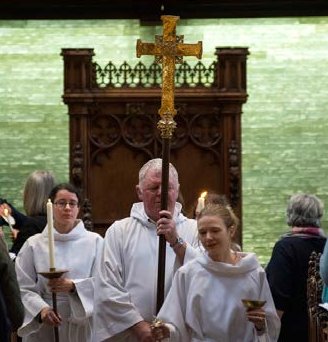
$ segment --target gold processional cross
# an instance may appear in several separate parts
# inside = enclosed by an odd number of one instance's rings
[[[162,89],[161,106],[158,112],[161,118],[158,123],[158,128],[161,132],[162,141],[162,173],[161,210],[167,210],[169,172],[170,140],[173,134],[176,124],[173,118],[176,114],[176,110],[174,106],[175,64],[181,64],[184,56],[197,56],[200,60],[202,53],[202,41],[195,44],[187,44],[183,43],[183,35],[176,36],[176,24],[180,16],[174,16],[162,15],[161,19],[163,23],[163,36],[155,36],[155,43],[144,43],[138,38],[136,50],[137,57],[144,55],[151,55],[155,56],[155,63],[162,63]],[[164,301],[165,285],[165,269],[166,247],[166,241],[164,235],[161,235],[159,239],[158,274],[157,281],[157,312],[159,311]]]
[[[158,128],[160,129],[163,138],[171,138],[176,125],[173,118],[176,113],[174,106],[175,65],[182,63],[183,56],[195,56],[200,59],[202,55],[202,42],[198,42],[197,44],[187,44],[183,43],[184,35],[176,36],[176,24],[179,19],[179,16],[174,16],[162,15],[161,19],[163,23],[163,36],[155,36],[155,43],[143,43],[139,38],[137,41],[137,57],[141,57],[143,55],[155,55],[155,62],[162,65],[162,92],[161,107],[158,114],[162,117],[158,124]]]

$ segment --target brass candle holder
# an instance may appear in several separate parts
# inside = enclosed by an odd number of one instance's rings
[[[267,301],[262,300],[258,300],[242,299],[242,302],[244,306],[247,310],[251,310],[258,309],[264,306],[266,302]]]

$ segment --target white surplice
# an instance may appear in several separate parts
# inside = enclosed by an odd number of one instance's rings
[[[143,202],[133,204],[130,217],[117,221],[107,230],[104,242],[104,251],[99,264],[99,270],[96,278],[95,303],[95,341],[137,341],[128,329],[135,324],[143,320],[152,321],[156,312],[157,273],[158,265],[158,237],[156,233],[156,224],[148,218],[144,210]],[[176,203],[174,218],[178,235],[188,242],[184,262],[193,258],[198,254],[195,248],[198,244],[196,221],[185,217],[181,212],[181,205]],[[166,254],[165,287],[166,293],[171,285],[174,272],[180,265],[172,248],[167,243]]]
[[[243,258],[235,265],[228,264],[214,261],[205,255],[197,258],[182,267],[176,272],[171,289],[157,317],[169,324],[171,333],[170,341],[185,341],[230,342],[277,341],[280,329],[280,320],[277,315],[264,270],[259,264],[254,253],[237,253]],[[265,309],[267,321],[267,333],[261,336],[257,335],[254,324],[247,320],[246,312],[241,299],[266,300]]]
[[[81,220],[69,234],[61,234],[54,230],[55,250],[55,265],[57,270],[67,270],[66,277],[73,280],[76,288],[75,293],[57,293],[57,308],[63,320],[59,328],[59,340],[64,342],[87,342],[92,340],[92,319],[94,303],[94,277],[96,269],[96,262],[100,255],[103,240],[100,235],[86,230]],[[34,342],[53,341],[53,327],[39,322],[37,317],[43,307],[52,305],[52,295],[47,286],[48,280],[37,272],[49,271],[49,257],[48,230],[46,226],[42,233],[33,236],[27,240],[18,255],[15,263],[17,276],[21,291],[22,300],[25,307],[25,321],[18,331],[19,336],[23,337],[24,342]]]

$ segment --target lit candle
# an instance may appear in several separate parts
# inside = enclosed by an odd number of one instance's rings
[[[47,206],[47,219],[48,233],[49,253],[49,260],[50,270],[55,270],[55,264],[54,245],[54,236],[53,217],[53,207],[52,203],[50,199],[48,199]]]
[[[205,207],[205,198],[207,194],[207,191],[204,192],[203,191],[198,199],[198,201],[196,209],[196,214],[199,214],[201,210]]]

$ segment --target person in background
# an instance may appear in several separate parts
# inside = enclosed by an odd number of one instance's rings
[[[320,275],[322,279],[324,284],[322,294],[322,302],[324,303],[328,303],[328,241],[327,243],[328,240],[326,240],[326,243],[322,254],[320,258]]]
[[[158,253],[158,235],[163,234],[167,242],[166,255],[165,288],[167,292],[170,287],[174,271],[187,260],[194,257],[197,253],[193,246],[197,246],[196,220],[186,218],[181,212],[181,204],[176,202],[179,194],[179,186],[178,173],[172,164],[169,165],[168,200],[168,210],[161,210],[162,172],[162,160],[158,158],[147,162],[139,171],[139,183],[136,187],[137,194],[141,202],[133,204],[130,217],[114,222],[106,233],[102,255],[100,260],[96,279],[95,316],[95,341],[152,341],[150,326],[156,312],[156,300]]]
[[[320,258],[320,275],[323,281],[323,285],[322,298],[321,298],[323,303],[328,303],[328,245],[327,240],[322,254]]]
[[[226,195],[213,192],[209,191],[206,195],[205,198],[205,206],[209,204],[218,204],[224,206],[230,206],[230,204],[226,196]]]
[[[94,304],[94,278],[96,271],[96,263],[102,248],[103,238],[98,234],[86,230],[82,221],[77,219],[81,200],[79,193],[71,184],[62,183],[53,188],[49,196],[53,203],[55,264],[56,270],[68,270],[59,278],[48,280],[39,273],[50,271],[48,229],[47,225],[42,232],[31,237],[25,242],[16,259],[15,265],[26,314],[23,325],[18,329],[18,335],[23,337],[23,342],[53,341],[53,328],[57,325],[59,332],[59,341],[86,342],[92,341],[93,327],[92,319]],[[57,315],[52,309],[52,292],[57,293]]]
[[[20,292],[16,276],[14,264],[9,256],[6,245],[4,240],[0,237],[0,333],[1,341],[5,342],[9,341],[10,334],[22,325],[24,317],[24,307],[21,300]]]
[[[27,216],[23,223],[19,228],[16,236],[13,240],[13,245],[9,251],[17,255],[26,240],[31,236],[42,231],[46,225],[47,221],[46,212],[46,203],[50,192],[54,187],[56,182],[53,173],[49,171],[38,170],[31,173],[28,177],[25,183],[23,197],[23,203],[25,212]]]
[[[235,341],[241,342],[258,341],[276,341],[279,335],[280,321],[276,311],[264,270],[258,262],[255,254],[251,253],[236,252],[231,249],[232,236],[237,228],[239,221],[230,207],[217,204],[207,204],[197,217],[198,233],[199,239],[205,250],[203,255],[189,262],[180,268],[175,275],[172,286],[157,317],[160,321],[153,324],[152,333],[154,340],[158,341],[168,337],[170,341],[218,341],[222,342]],[[245,299],[250,300],[263,301],[264,307],[250,308],[246,309],[243,303]]]
[[[308,342],[307,288],[308,266],[309,258],[313,250],[320,254],[322,252],[326,241],[326,238],[321,228],[321,219],[323,215],[324,204],[316,195],[302,193],[298,193],[291,196],[288,202],[286,211],[287,223],[291,230],[277,241],[273,249],[271,258],[266,268],[267,277],[278,313],[281,318],[281,331],[278,341],[285,342],[293,341],[304,342]]]
[[[0,226],[8,226],[8,223],[6,218],[5,217],[5,210],[7,210],[9,215],[13,218],[15,222],[13,225],[14,228],[17,229],[23,225],[26,219],[26,215],[25,215],[17,210],[12,204],[8,203],[6,199],[0,198]]]

